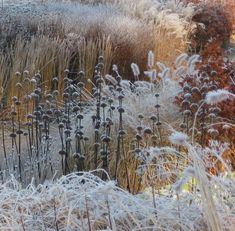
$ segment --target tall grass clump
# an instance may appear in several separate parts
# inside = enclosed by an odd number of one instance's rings
[[[148,1],[153,10],[149,12],[144,2],[141,4],[127,1],[127,3],[121,2],[94,4],[75,3],[47,2],[36,9],[30,4],[22,7],[22,9],[17,7],[15,9],[7,8],[3,15],[5,15],[1,20],[1,27],[7,39],[2,39],[2,48],[5,53],[15,56],[12,60],[10,57],[3,57],[6,63],[2,65],[8,67],[13,66],[11,73],[7,72],[4,76],[4,87],[11,84],[6,83],[17,69],[19,70],[27,69],[27,63],[23,67],[15,68],[15,66],[24,61],[16,60],[19,49],[29,50],[29,44],[32,53],[38,52],[40,45],[44,48],[43,40],[52,40],[54,44],[48,48],[52,55],[51,59],[58,59],[65,57],[67,68],[74,72],[81,70],[86,72],[88,78],[92,78],[92,70],[99,55],[103,55],[107,61],[105,69],[108,73],[111,69],[111,63],[115,63],[120,66],[119,71],[125,78],[130,79],[131,75],[130,63],[136,62],[143,70],[146,66],[146,58],[145,54],[150,50],[154,51],[158,60],[171,65],[175,58],[186,49],[187,35],[190,28],[190,19],[193,8],[191,5],[184,5],[180,3],[156,3]],[[37,71],[41,71],[41,68],[57,75],[61,73],[60,68],[56,69],[53,66],[53,62],[45,59],[42,64],[37,63],[38,61],[34,64]],[[65,55],[60,55],[61,50],[57,47],[61,47],[67,51],[62,51]],[[142,13],[142,8],[144,9],[142,14],[133,13],[133,9]],[[25,8],[27,9],[26,13],[19,14]],[[46,73],[44,79],[48,81]],[[33,52],[32,49],[38,49]]]

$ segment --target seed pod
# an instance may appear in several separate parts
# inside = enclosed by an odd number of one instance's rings
[[[19,135],[23,134],[23,131],[22,130],[18,130],[17,129],[16,134]]]
[[[189,85],[186,83],[185,83],[183,87],[183,91],[186,92],[188,92],[190,89]]]
[[[32,114],[28,114],[27,117],[27,119],[32,119],[33,117],[33,115]]]
[[[180,128],[185,129],[187,127],[186,123],[181,123],[180,126]]]
[[[41,93],[41,89],[39,88],[38,88],[34,90],[34,92],[37,96],[38,95]]]
[[[126,133],[123,129],[121,130],[119,130],[118,134],[122,136],[124,136]]]
[[[145,134],[152,134],[153,133],[151,128],[145,128],[144,131]]]
[[[140,132],[143,128],[142,126],[137,126],[137,130]]]
[[[198,87],[194,87],[191,89],[192,93],[196,94],[200,93],[200,91]]]
[[[84,141],[88,141],[89,139],[86,135],[84,138]]]
[[[216,114],[212,113],[211,113],[207,116],[210,116],[208,117],[212,119],[216,118]]]
[[[151,138],[151,139],[155,141],[159,138],[155,135],[152,135]]]
[[[184,107],[185,107],[189,106],[190,102],[189,100],[183,100],[181,105]]]
[[[198,108],[199,107],[197,103],[193,103],[190,105],[190,109],[194,112],[196,112]]]
[[[217,76],[217,72],[214,70],[211,71],[211,76],[213,77]]]
[[[11,133],[10,136],[11,138],[15,138],[16,136],[16,134],[15,133]]]
[[[102,141],[108,143],[112,140],[111,139],[109,136],[104,136],[103,138],[102,136]]]
[[[157,117],[153,115],[150,117],[150,121],[151,119],[154,123],[157,119]]]
[[[94,142],[94,147],[98,148],[100,145],[100,143],[96,142],[95,144]]]
[[[137,133],[135,137],[138,141],[142,140],[142,136],[138,134]]]
[[[118,109],[119,114],[120,113],[124,113],[125,112],[124,108],[119,106]]]
[[[120,85],[121,80],[122,80],[121,76],[118,75],[116,78],[117,81]]]
[[[16,101],[15,104],[16,106],[20,106],[21,105],[21,101]]]
[[[60,128],[64,128],[64,124],[63,123],[59,123],[58,127]]]
[[[77,86],[81,89],[84,87],[84,83],[82,82],[78,82]]]
[[[18,100],[17,96],[13,96],[12,99],[13,102],[16,102]]]
[[[69,98],[69,94],[68,93],[64,93],[63,96],[64,99],[68,99]]]
[[[42,117],[43,120],[49,120],[49,116],[44,114]]]
[[[123,95],[119,95],[118,98],[120,100],[121,100],[125,97]]]
[[[108,105],[104,102],[102,102],[101,105],[102,108],[104,108]]]
[[[212,128],[208,130],[208,133],[213,137],[215,137],[219,135],[219,134],[218,130]]]
[[[71,142],[72,140],[72,138],[71,137],[67,137],[65,141],[67,142]]]
[[[115,89],[119,92],[121,92],[123,90],[122,87],[118,87]]]
[[[66,151],[62,150],[60,150],[59,153],[61,155],[66,155]]]
[[[141,149],[139,148],[137,148],[133,151],[136,151],[134,152],[138,154],[141,153]]]
[[[73,158],[76,159],[78,159],[80,155],[80,153],[77,153],[77,152],[73,154]]]
[[[191,111],[190,110],[187,110],[183,111],[183,114],[186,116],[190,116],[191,115]]]
[[[84,118],[84,117],[82,114],[78,114],[77,116],[78,120],[79,118],[80,120]]]
[[[11,115],[14,116],[18,115],[17,114],[16,111],[11,111]]]
[[[64,132],[66,135],[70,135],[71,133],[70,129],[65,129]]]
[[[34,115],[36,116],[40,116],[41,114],[41,112],[39,111],[34,111]]]
[[[184,98],[189,100],[192,96],[190,93],[186,93],[185,95],[184,93]]]
[[[22,88],[22,84],[18,82],[16,85],[16,88]]]
[[[97,84],[102,84],[103,83],[103,79],[102,78],[98,78],[96,81]]]

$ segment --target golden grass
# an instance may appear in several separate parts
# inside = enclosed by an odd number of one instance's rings
[[[64,69],[67,68],[72,72],[84,71],[87,79],[93,79],[93,69],[99,56],[102,55],[105,61],[104,72],[109,74],[112,64],[117,64],[121,75],[125,79],[132,79],[132,72],[130,66],[132,62],[137,63],[141,70],[146,70],[147,54],[150,49],[155,53],[156,60],[171,66],[176,58],[179,54],[186,51],[187,45],[187,34],[190,29],[190,24],[188,21],[177,14],[167,13],[165,10],[156,16],[155,20],[146,21],[132,16],[118,14],[113,16],[111,11],[105,19],[98,15],[97,22],[90,21],[87,25],[83,20],[90,15],[86,15],[81,19],[70,21],[66,18],[59,18],[52,14],[38,18],[33,18],[27,19],[22,16],[22,20],[27,28],[33,36],[28,40],[20,36],[12,37],[12,45],[4,52],[0,56],[0,64],[1,72],[0,83],[7,95],[3,96],[8,98],[7,102],[10,106],[12,97],[15,94],[14,89],[16,83],[15,72],[28,70],[32,76],[39,71],[42,76],[44,85],[49,89],[51,88],[51,79],[56,76],[59,78],[59,89],[62,90],[63,86],[62,78],[64,74]],[[145,77],[141,73],[141,78]]]

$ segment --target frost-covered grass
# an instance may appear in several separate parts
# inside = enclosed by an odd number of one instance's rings
[[[178,194],[166,192],[162,195],[156,194],[156,209],[152,205],[152,200],[151,195],[146,192],[136,195],[130,194],[116,186],[114,181],[104,181],[91,173],[75,173],[65,176],[54,182],[47,182],[36,187],[32,183],[25,189],[21,189],[19,184],[13,178],[1,186],[0,198],[1,212],[1,218],[0,229],[5,230],[92,230],[168,230],[198,230],[202,231],[210,230],[210,215],[216,214],[218,220],[212,222],[217,222],[222,227],[214,226],[212,230],[233,230],[234,220],[234,195],[226,194],[220,196],[216,195],[217,189],[214,184],[209,200],[214,200],[218,196],[219,200],[215,200],[214,208],[208,207],[209,212],[205,206],[210,206],[209,202],[204,196],[205,191],[200,191],[192,193],[186,192]],[[217,181],[223,189],[226,192],[227,186],[224,182],[220,182],[218,177]]]

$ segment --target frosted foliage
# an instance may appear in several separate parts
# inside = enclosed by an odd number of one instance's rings
[[[156,198],[157,209],[153,209],[151,203],[151,197],[147,192],[139,195],[132,195],[115,186],[115,182],[111,181],[104,182],[91,173],[74,173],[69,175],[64,176],[55,182],[48,182],[35,188],[32,183],[25,189],[21,189],[19,184],[13,179],[2,185],[1,186],[0,198],[1,218],[0,229],[5,230],[19,230],[89,230],[89,226],[94,230],[110,229],[113,230],[144,230],[148,229],[174,231],[177,227],[183,230],[207,230],[207,226],[200,205],[189,201],[200,197],[197,192],[195,195],[187,194],[183,194],[179,200],[173,197],[167,195]],[[232,216],[232,209],[234,212],[234,205],[230,199],[230,204],[225,207],[218,204],[218,211],[226,210],[226,214]]]

